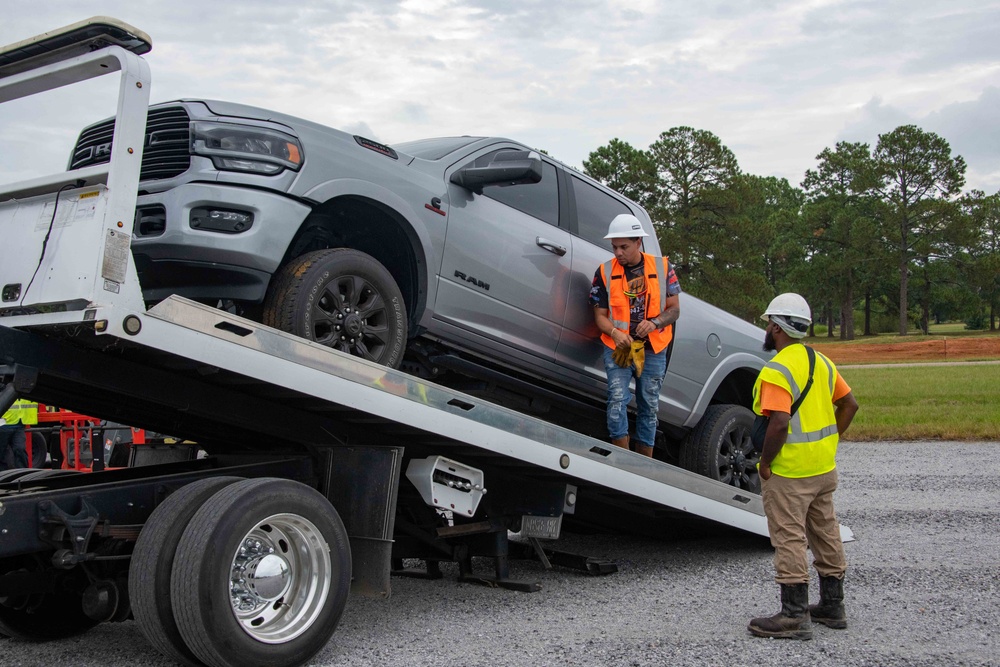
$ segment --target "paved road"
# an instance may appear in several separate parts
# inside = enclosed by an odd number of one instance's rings
[[[438,581],[396,579],[390,601],[352,600],[335,637],[312,664],[324,667],[587,665],[669,666],[722,665],[737,667],[831,665],[939,667],[1000,665],[1000,632],[996,622],[1000,590],[1000,496],[996,479],[1000,443],[896,443],[843,443],[840,458],[841,486],[836,499],[842,521],[853,529],[858,539],[846,546],[850,567],[846,587],[851,628],[840,632],[817,626],[813,642],[754,639],[745,629],[748,618],[777,611],[777,589],[772,580],[770,547],[760,538],[732,533],[710,537],[675,535],[658,540],[598,535],[565,537],[562,548],[617,560],[620,573],[592,579],[569,571],[544,571],[538,563],[516,564],[514,575],[544,584],[541,593],[523,594],[458,584],[451,569]],[[152,653],[132,622],[102,626],[81,637],[38,646],[0,640],[0,665],[90,665],[103,667],[170,664]]]

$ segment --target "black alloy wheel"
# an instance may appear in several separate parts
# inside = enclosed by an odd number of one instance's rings
[[[352,249],[338,248],[310,252],[290,262],[274,276],[264,308],[263,323],[324,345],[393,368],[399,368],[405,351],[407,332],[406,309],[401,293],[391,275],[380,263],[370,256]]]
[[[761,484],[757,466],[761,456],[754,449],[749,436],[754,417],[753,413],[743,406],[730,404],[713,404],[707,409],[703,417],[684,444],[681,456],[681,465],[689,470],[751,493],[760,494]]]

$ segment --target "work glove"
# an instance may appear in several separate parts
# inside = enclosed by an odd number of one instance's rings
[[[617,346],[612,355],[615,362],[619,367],[623,368],[630,367],[632,355],[631,346]]]
[[[641,341],[634,341],[631,346],[632,358],[635,369],[635,374],[637,378],[641,376],[643,369],[645,358],[645,342],[640,340]]]
[[[640,340],[634,340],[630,346],[619,346],[613,352],[613,359],[618,366],[622,368],[627,368],[634,365],[637,378],[641,376],[645,359],[644,348],[645,350],[644,341]]]

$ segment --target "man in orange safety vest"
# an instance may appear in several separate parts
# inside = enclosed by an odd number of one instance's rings
[[[605,238],[610,240],[615,257],[598,267],[591,289],[590,300],[604,347],[604,363],[608,381],[607,421],[610,438],[617,447],[629,448],[629,431],[627,407],[631,399],[630,382],[635,377],[637,414],[633,451],[652,458],[660,390],[665,375],[669,348],[680,309],[679,302],[680,284],[667,258],[643,252],[641,238],[649,236],[635,216],[621,213],[612,220]]]

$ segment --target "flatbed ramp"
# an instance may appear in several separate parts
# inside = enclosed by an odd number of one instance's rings
[[[34,387],[24,393],[36,399],[206,444],[211,452],[230,445],[252,450],[255,445],[293,438],[303,448],[334,448],[359,444],[404,447],[406,460],[439,455],[486,471],[486,490],[501,492],[495,478],[502,477],[504,493],[515,492],[518,484],[565,483],[575,486],[575,506],[566,508],[568,522],[644,533],[669,534],[675,519],[696,517],[760,535],[767,535],[767,526],[759,496],[496,405],[179,297],[171,297],[148,311],[124,314],[120,309],[91,310],[84,321],[65,322],[68,313],[56,314],[44,325],[34,315],[30,338],[5,327],[0,334],[0,352],[17,348],[17,363],[38,370]]]

